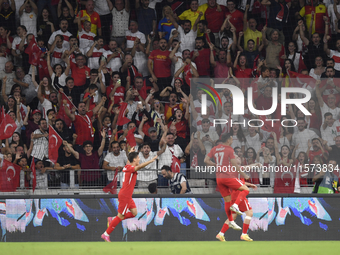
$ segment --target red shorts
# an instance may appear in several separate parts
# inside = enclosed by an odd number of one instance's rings
[[[247,199],[246,197],[245,199],[241,201],[239,205],[239,209],[241,212],[245,212],[252,209],[252,207],[250,205],[248,200]],[[234,204],[235,202],[235,200],[233,200],[232,199],[231,204]]]
[[[119,203],[118,208],[118,213],[125,215],[126,214],[128,209],[132,209],[137,207],[136,206],[133,199],[131,197],[125,198],[127,197],[119,197],[118,199]]]
[[[238,190],[244,184],[237,178],[217,178],[217,185],[222,197],[225,197],[231,194],[232,190]]]

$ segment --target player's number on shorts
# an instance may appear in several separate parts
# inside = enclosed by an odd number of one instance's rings
[[[218,152],[220,153],[215,153],[216,164],[218,165],[222,165],[224,154],[224,152]]]

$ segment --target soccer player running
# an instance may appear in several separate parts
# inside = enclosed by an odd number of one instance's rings
[[[246,180],[250,178],[247,175],[241,171],[234,154],[234,150],[231,146],[233,139],[231,135],[228,133],[223,135],[221,140],[222,144],[219,145],[212,148],[208,155],[205,158],[204,162],[209,166],[215,167],[216,171],[217,186],[225,202],[225,210],[229,220],[229,226],[237,231],[242,229],[233,221],[232,211],[239,215],[243,214],[239,209],[239,205],[242,200],[244,200],[249,193],[248,187],[238,179],[238,172]],[[237,196],[235,202],[231,206],[231,190],[239,190],[240,192]],[[215,163],[210,160],[214,158]]]
[[[243,229],[242,234],[240,238],[242,240],[249,241],[253,241],[253,239],[251,239],[247,233],[248,231],[250,222],[253,215],[253,211],[247,199],[245,197],[244,201],[243,199],[239,205],[239,207],[240,211],[245,213],[245,218],[243,224]],[[221,230],[217,235],[216,238],[221,241],[225,241],[224,235],[225,233],[229,228],[229,219],[227,219],[224,224]],[[241,158],[236,155],[235,156],[238,165],[241,169],[242,170],[246,168],[249,169],[257,167],[261,167],[262,165],[261,163],[257,163],[245,166],[241,166]],[[231,194],[231,203],[234,203],[240,191],[238,190],[233,190]],[[257,188],[257,186],[253,184],[246,182],[245,182],[244,178],[240,178],[241,182],[242,182],[247,186],[253,188],[255,191]],[[233,219],[234,220],[236,219],[237,215],[236,213],[232,213]]]
[[[107,229],[101,236],[106,242],[110,242],[110,238],[109,236],[118,224],[123,220],[135,217],[137,214],[137,209],[135,204],[132,198],[133,191],[136,184],[137,176],[137,171],[145,167],[156,160],[158,156],[157,155],[153,158],[145,163],[139,164],[140,159],[138,153],[134,151],[134,147],[130,153],[129,152],[128,159],[128,164],[122,169],[123,175],[123,183],[118,195],[118,199],[119,203],[118,208],[118,215],[112,220]]]

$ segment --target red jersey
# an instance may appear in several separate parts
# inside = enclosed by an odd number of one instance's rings
[[[123,181],[121,190],[120,190],[118,195],[121,196],[128,197],[132,197],[133,192],[136,184],[137,177],[137,173],[135,170],[135,166],[130,165],[126,165],[123,169],[122,171],[123,173]]]
[[[217,11],[217,6],[216,6],[213,8],[208,7],[206,11],[205,12],[205,18],[208,24],[208,28],[210,29],[212,33],[218,33],[225,19],[226,8],[225,7],[220,5],[222,11],[220,12]]]
[[[94,102],[94,98],[93,97],[89,98],[90,101],[89,106],[89,110],[91,110],[91,111],[96,107],[96,103]],[[85,94],[83,98],[84,99],[88,97],[89,95],[90,97],[90,93],[89,92],[85,93]]]
[[[319,155],[325,163],[326,161],[327,160],[323,157],[321,149],[317,151],[310,150],[308,155],[309,159],[309,162],[313,163],[313,161],[314,157]]]
[[[72,73],[72,77],[74,80],[74,85],[77,86],[81,86],[85,85],[86,81],[86,76],[85,71],[87,71],[89,75],[90,73],[90,68],[86,66],[82,67],[84,68],[79,68],[76,64],[71,61],[70,64],[71,71]]]
[[[210,76],[210,49],[203,49],[198,51],[199,52],[199,56],[195,58],[195,60],[194,61],[197,67],[197,70],[200,76]],[[191,52],[191,59],[193,56],[194,52],[195,51]]]
[[[154,73],[157,78],[163,78],[170,77],[171,75],[171,66],[172,62],[170,58],[169,59],[170,51],[162,51],[158,49],[159,50],[153,50],[150,55],[149,58],[149,59],[153,60],[153,69]]]
[[[124,102],[125,88],[122,86],[121,86],[117,88],[114,94],[114,104],[119,104],[121,98]],[[109,96],[114,87],[114,85],[112,84],[106,88],[106,95],[109,100],[109,104],[110,106],[112,102]]]
[[[232,13],[231,14],[228,10],[226,13],[226,17],[227,15],[231,15],[230,22],[235,26],[236,30],[236,35],[240,34],[238,33],[242,31],[243,31],[243,17],[244,15],[241,11],[237,10],[236,10]]]
[[[177,131],[176,135],[185,139],[187,135],[187,132],[188,124],[186,120],[183,120],[175,124],[175,126],[177,130]],[[169,122],[168,125],[169,129],[170,127],[172,123],[173,122]]]
[[[237,178],[238,174],[238,172],[236,172],[236,168],[232,168],[232,163],[231,165],[230,160],[235,158],[234,151],[232,147],[221,144],[212,148],[208,155],[210,158],[214,158],[215,161],[218,167],[218,169],[216,169],[216,177],[219,178]]]
[[[88,111],[85,116],[78,115],[75,115],[74,125],[76,130],[76,134],[78,135],[76,140],[76,144],[82,146],[85,141],[89,141],[93,142],[94,140],[94,133],[91,119],[93,115],[93,113],[92,111]]]

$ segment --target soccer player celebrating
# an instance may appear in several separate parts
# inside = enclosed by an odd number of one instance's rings
[[[247,199],[245,197],[244,201],[243,199],[239,205],[239,207],[240,211],[245,213],[246,216],[243,223],[243,229],[242,234],[240,238],[242,240],[248,241],[252,241],[254,240],[250,238],[248,234],[247,234],[250,222],[253,215],[253,211]],[[225,241],[224,234],[229,228],[229,219],[227,219],[224,224],[221,230],[217,235],[216,238],[221,241]],[[238,166],[240,166],[241,170],[245,168],[250,169],[254,167],[261,167],[262,164],[258,163],[253,164],[246,166],[241,167],[241,158],[236,155],[235,156]],[[239,190],[233,190],[231,194],[231,203],[235,202],[237,197],[240,192]],[[239,179],[248,187],[250,187],[256,190],[257,186],[253,184],[246,182],[245,182],[243,178]],[[233,219],[234,220],[236,219],[237,215],[236,213],[232,213]]]
[[[234,150],[230,145],[232,144],[233,140],[232,136],[228,133],[223,135],[221,140],[222,144],[219,145],[212,148],[208,155],[205,158],[204,162],[209,166],[215,167],[216,171],[217,186],[225,202],[225,210],[229,220],[229,226],[237,231],[241,229],[234,221],[232,215],[232,211],[233,211],[240,215],[242,214],[238,206],[242,200],[244,200],[249,193],[248,187],[238,179],[238,171],[246,180],[250,178],[246,174],[241,171],[234,154]],[[237,197],[234,204],[231,207],[231,190],[239,190],[240,192]],[[211,161],[211,158],[214,158],[215,163]]]
[[[118,198],[119,203],[118,210],[118,215],[112,220],[107,229],[101,236],[106,242],[110,242],[109,236],[118,224],[123,220],[135,217],[137,214],[137,209],[135,204],[132,198],[133,191],[136,184],[137,176],[137,171],[142,169],[156,160],[158,156],[157,155],[150,160],[144,163],[139,164],[140,159],[137,151],[136,153],[133,148],[128,157],[129,163],[122,169],[123,175],[123,182],[121,190],[119,191]],[[129,212],[127,212],[129,208]]]

